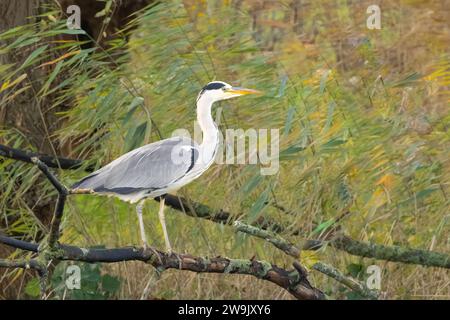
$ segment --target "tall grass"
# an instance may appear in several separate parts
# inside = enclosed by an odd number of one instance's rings
[[[45,53],[60,49],[72,55],[51,64],[54,72],[41,82],[37,97],[52,94],[54,107],[70,102],[74,106],[60,113],[61,129],[52,139],[68,147],[66,156],[88,158],[99,166],[135,147],[170,136],[177,127],[192,130],[195,117],[195,98],[201,86],[214,79],[266,91],[263,97],[221,102],[217,108],[221,113],[220,128],[280,128],[280,171],[274,176],[261,176],[258,165],[217,165],[179,193],[218,209],[225,209],[233,213],[233,219],[252,221],[261,216],[272,217],[286,228],[284,236],[297,243],[304,237],[312,237],[320,233],[321,226],[333,224],[337,217],[346,216],[337,224],[355,239],[449,252],[449,147],[448,78],[450,60],[448,53],[448,20],[440,2],[403,1],[396,4],[382,2],[382,30],[367,30],[365,24],[367,1],[353,3],[328,1],[304,3],[295,14],[295,2],[245,2],[241,5],[218,1],[206,2],[176,1],[146,8],[132,23],[139,27],[132,31],[128,43],[119,38],[104,50],[79,49],[79,42],[47,47],[33,57],[32,63],[38,65],[49,61]],[[164,272],[160,279],[151,267],[136,262],[103,266],[103,271],[122,279],[116,298],[139,298],[143,295],[156,298],[238,298],[291,298],[288,294],[270,285],[244,276],[196,274],[176,271]],[[138,227],[134,207],[111,198],[81,196],[69,199],[62,241],[86,246],[102,244],[108,247],[139,244]],[[253,256],[282,265],[292,264],[291,260],[263,241],[237,234],[229,227],[187,217],[168,210],[168,229],[175,251],[209,256],[214,255],[249,258]],[[382,268],[382,288],[387,298],[450,298],[448,272],[349,256],[329,247],[316,253],[304,255],[304,259],[321,259],[362,280],[366,278],[365,267],[374,263]],[[6,161],[1,164],[2,193],[0,203],[4,220],[14,214],[14,225],[8,225],[8,232],[26,231],[33,234],[42,228],[20,201],[21,197],[36,180],[37,171],[27,166]],[[31,26],[18,30],[11,36],[24,38],[4,50],[21,50],[33,36],[43,45],[58,22],[49,22],[36,34],[30,35]],[[156,215],[157,204],[148,200],[145,209],[147,232],[153,244],[163,246],[163,238]],[[311,272],[313,283],[334,298],[357,298],[332,280]],[[26,137],[7,127],[0,138],[11,145],[26,147]],[[17,80],[18,71],[1,65],[1,82]],[[82,170],[58,173],[67,185],[82,177]],[[65,74],[63,82],[53,82],[54,73]],[[43,183],[44,198],[52,194],[51,189]],[[293,230],[299,230],[301,237],[289,236]],[[13,201],[17,210],[10,210]]]

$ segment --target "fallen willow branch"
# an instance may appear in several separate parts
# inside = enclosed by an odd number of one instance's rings
[[[150,248],[146,250],[142,248],[129,247],[108,249],[96,249],[84,248],[61,244],[52,258],[56,260],[62,260],[79,261],[91,263],[99,262],[108,263],[127,261],[140,261],[150,264],[160,272],[170,269],[186,270],[201,273],[241,274],[248,275],[271,282],[285,289],[298,299],[302,299],[314,300],[325,299],[325,295],[319,290],[313,287],[308,281],[305,273],[299,271],[297,267],[292,270],[286,270],[268,262],[264,261],[240,259],[233,259],[221,257],[210,258],[206,257],[199,257],[188,254],[170,254],[160,251],[155,248]],[[23,241],[0,235],[0,242],[13,247],[37,253],[39,252],[39,245]],[[0,267],[18,267],[27,268],[32,260],[30,262],[22,261],[9,261],[3,266],[0,259]]]
[[[300,252],[302,251],[290,242],[275,234],[266,230],[259,229],[253,226],[237,221],[234,224],[236,231],[243,232],[265,240],[274,245],[274,246],[292,257],[300,259]],[[371,299],[378,299],[378,294],[376,290],[371,290],[362,283],[350,277],[344,275],[337,269],[321,262],[317,262],[311,268],[322,273],[330,277],[358,293],[362,296]]]
[[[337,249],[353,255],[382,260],[435,267],[450,268],[450,256],[447,254],[424,250],[414,249],[396,246],[387,246],[376,244],[357,241],[345,236],[340,236],[336,238],[328,241],[316,240],[307,240],[301,248],[305,250],[316,250],[323,246],[328,244]],[[206,219],[217,223],[232,224],[232,214],[222,210],[216,211],[206,205],[188,200],[172,195],[167,195],[166,200],[166,204],[176,210],[190,216]],[[31,163],[31,157],[36,156],[49,167],[65,169],[76,169],[82,166],[83,160],[62,158],[55,158],[51,156],[28,152],[0,145],[0,155],[9,158]],[[285,228],[267,219],[259,222],[258,226],[262,229],[272,230],[278,233],[282,232]],[[85,171],[93,171],[93,166],[86,166]]]
[[[69,190],[52,174],[47,166],[35,156],[29,160],[38,167],[59,193],[50,228],[48,239],[44,239],[40,245],[10,238],[0,234],[0,242],[13,247],[37,253],[38,257],[34,260],[27,261],[23,260],[1,260],[0,267],[15,268],[28,268],[32,267],[38,271],[41,279],[41,294],[45,297],[45,283],[47,272],[46,266],[52,261],[68,260],[75,261],[82,261],[91,263],[98,262],[114,262],[134,260],[142,261],[151,264],[160,272],[167,269],[187,270],[197,272],[240,274],[251,275],[258,278],[272,282],[285,289],[298,299],[325,299],[325,295],[319,290],[311,286],[303,269],[295,265],[293,270],[286,270],[268,262],[255,260],[234,259],[219,257],[214,258],[198,257],[187,254],[169,254],[151,247],[147,250],[140,248],[90,249],[58,244],[60,233],[59,229],[64,210],[66,197],[71,194],[79,194],[90,193],[90,190]]]

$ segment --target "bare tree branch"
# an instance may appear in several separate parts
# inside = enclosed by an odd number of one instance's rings
[[[31,259],[27,260],[23,259],[7,260],[9,259],[0,259],[0,268],[14,268],[31,269],[35,270],[38,274],[40,281],[40,287],[41,293],[45,292],[47,276],[48,276],[48,271],[45,265],[44,265],[35,259]],[[0,237],[4,237],[1,234]]]
[[[31,161],[38,166],[38,167],[52,184],[58,192],[58,196],[57,201],[51,223],[48,241],[48,244],[51,249],[57,248],[56,247],[57,242],[60,236],[60,226],[63,213],[65,205],[66,198],[69,192],[65,186],[59,182],[59,180],[52,174],[47,166],[41,161],[36,157],[32,157]]]
[[[330,245],[337,249],[342,250],[350,254],[354,255],[382,260],[433,267],[437,267],[450,269],[450,256],[446,254],[432,251],[408,248],[394,245],[388,246],[354,240],[344,235],[340,235],[331,241],[330,240]]]
[[[23,259],[17,260],[0,259],[0,267],[5,268],[13,268],[32,269],[37,270],[39,273],[44,272],[45,268],[44,266],[43,266],[34,259],[28,260]]]
[[[253,226],[237,221],[236,221],[234,225],[237,231],[246,233],[265,240],[269,242],[279,249],[292,257],[300,259],[300,254],[301,250],[291,243],[281,237],[266,230],[259,229]],[[321,262],[317,262],[311,268],[322,273],[341,283],[364,297],[372,299],[377,299],[378,295],[376,291],[368,289],[364,284],[350,277],[344,275],[337,269]],[[294,262],[294,266],[297,270],[301,270],[303,267],[298,262]]]
[[[108,249],[92,249],[66,245],[62,244],[59,248],[58,254],[53,258],[59,260],[81,261],[91,263],[98,262],[109,263],[125,261],[141,261],[149,264],[161,271],[168,269],[188,270],[195,272],[235,274],[241,274],[250,275],[273,283],[285,289],[298,299],[325,299],[325,295],[319,290],[311,286],[305,275],[300,273],[295,270],[286,270],[268,262],[264,261],[240,259],[235,259],[220,257],[211,258],[205,257],[199,257],[187,254],[168,254],[153,248],[146,250],[142,248],[129,247]],[[38,252],[38,244],[34,244],[0,235],[0,243],[6,244],[16,248],[34,252]],[[28,262],[22,261],[9,261],[3,266],[0,262],[0,267],[4,266],[9,267],[26,267]]]
[[[90,262],[115,262],[133,260],[138,260],[151,264],[159,271],[170,269],[188,270],[198,272],[241,274],[251,275],[258,278],[272,282],[287,290],[298,299],[325,299],[325,295],[319,290],[311,286],[306,276],[306,272],[292,270],[286,270],[268,262],[255,260],[234,259],[219,257],[214,258],[198,257],[187,254],[169,254],[153,248],[146,250],[139,248],[93,249],[80,248],[75,246],[61,245],[57,243],[60,235],[59,229],[63,214],[66,197],[70,194],[83,193],[89,193],[89,190],[81,190],[81,192],[71,192],[51,173],[47,165],[36,157],[32,157],[30,161],[37,165],[58,192],[58,198],[50,229],[48,240],[44,239],[40,246],[23,241],[11,239],[0,234],[0,243],[7,244],[14,247],[38,253],[38,258],[29,262],[23,261],[10,261],[2,260],[0,267],[30,267],[31,263],[40,272],[41,280],[42,297],[45,295],[45,282],[47,269],[40,265],[47,266],[50,261],[68,260]],[[33,262],[40,260],[41,264]]]
[[[40,160],[36,157],[31,157],[31,162],[35,164],[44,174],[46,177],[60,194],[68,195],[68,191],[66,187],[51,173],[47,165]]]
[[[241,221],[235,221],[234,224],[236,231],[243,232],[265,240],[273,244],[273,245],[287,254],[295,258],[299,258],[300,250],[291,243],[287,241],[278,235],[273,233],[266,230],[260,229],[254,226],[242,223]]]
[[[0,155],[4,157],[29,163],[31,163],[31,157],[37,157],[50,168],[71,169],[77,169],[81,167],[84,161],[76,159],[69,159],[60,157],[56,158],[52,156],[47,155],[33,152],[25,151],[13,148],[0,144]],[[91,172],[94,168],[91,166],[87,166],[86,170]]]
[[[219,223],[230,224],[232,216],[229,212],[222,210],[218,210],[216,211],[204,204],[192,201],[182,197],[168,194],[165,198],[165,205],[182,212],[189,216],[201,218],[213,221]],[[67,169],[72,170],[81,168],[85,160],[62,158],[56,158],[52,156],[16,149],[0,144],[0,156],[29,163],[33,163],[32,158],[37,158],[48,167],[51,168]],[[270,229],[279,232],[283,231],[283,227],[271,220],[262,217],[255,222],[263,229]],[[91,172],[95,169],[93,165],[89,165],[84,168],[86,172]],[[153,200],[159,201],[160,197]]]
[[[337,269],[327,264],[320,262],[316,262],[312,267],[313,269],[322,273],[332,278],[348,287],[362,296],[372,299],[378,299],[379,294],[377,290],[370,290],[367,286],[351,277],[346,276]]]
[[[387,246],[376,244],[363,242],[352,239],[344,235],[340,235],[328,241],[316,240],[307,240],[302,247],[303,250],[316,250],[324,245],[328,244],[337,249],[353,255],[395,262],[445,268],[450,269],[450,256],[447,254],[418,249],[414,249],[397,246]],[[215,211],[208,206],[200,203],[193,202],[189,206],[189,201],[183,198],[172,195],[168,195],[166,199],[166,204],[176,210],[184,213],[190,216],[197,217],[213,221],[219,223],[232,224],[231,220],[232,214],[223,210]],[[60,158],[56,159],[50,156],[27,152],[2,145],[0,145],[0,155],[9,158],[31,163],[31,157],[36,156],[49,167],[65,169],[76,169],[81,167],[83,160]],[[278,233],[284,231],[283,227],[271,221],[267,220],[258,226],[262,229],[269,229]],[[87,166],[85,171],[93,171],[93,166]]]

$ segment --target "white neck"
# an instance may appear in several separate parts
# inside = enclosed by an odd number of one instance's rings
[[[216,149],[218,145],[219,141],[218,129],[213,120],[211,112],[212,105],[214,101],[210,98],[206,96],[201,96],[197,103],[197,120],[200,127],[202,131],[203,138],[200,147],[201,152],[200,153],[201,157],[203,155],[202,159],[204,163],[212,163],[213,158],[215,154]]]

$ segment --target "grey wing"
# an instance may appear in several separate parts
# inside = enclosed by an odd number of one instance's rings
[[[112,192],[122,194],[127,194],[139,191],[146,190],[150,191],[164,188],[183,177],[191,170],[199,156],[198,147],[191,139],[179,137],[174,137],[149,144],[129,152],[123,155],[107,165],[81,180],[72,187],[74,189],[91,189],[97,192]]]

